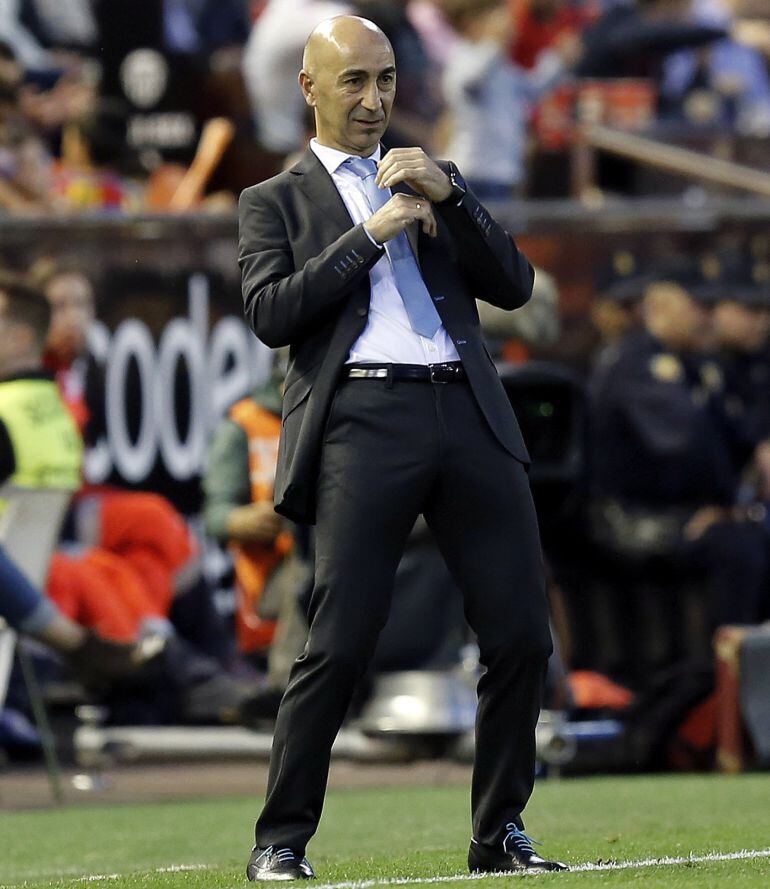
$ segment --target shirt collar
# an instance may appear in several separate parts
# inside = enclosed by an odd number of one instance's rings
[[[330,174],[336,173],[341,165],[349,158],[353,156],[337,149],[319,144],[317,138],[313,138],[310,143],[310,147],[322,164]],[[369,157],[378,163],[381,158],[381,145],[378,144],[375,150]]]

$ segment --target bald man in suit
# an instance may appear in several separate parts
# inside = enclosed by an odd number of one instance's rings
[[[246,870],[251,880],[301,879],[315,876],[304,854],[321,814],[333,742],[386,619],[396,567],[416,516],[424,515],[463,594],[467,618],[478,639],[484,674],[480,681],[472,796],[473,834],[469,854],[470,871],[561,870],[565,866],[535,855],[520,818],[534,785],[535,729],[551,642],[536,520],[525,468],[529,459],[514,415],[481,335],[475,297],[509,310],[522,306],[531,294],[533,270],[510,237],[470,193],[454,164],[433,162],[419,147],[382,151],[381,144],[395,96],[396,70],[392,48],[380,30],[366,19],[344,15],[322,23],[309,38],[298,83],[314,112],[317,135],[296,167],[244,191],[240,203],[240,257],[246,318],[267,346],[290,346],[275,494],[276,511],[294,520],[317,523],[316,565],[307,646],[295,664],[277,717],[265,806],[256,824],[256,843]]]

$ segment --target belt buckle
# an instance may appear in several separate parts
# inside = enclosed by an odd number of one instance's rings
[[[449,383],[454,369],[449,367],[445,364],[437,364],[435,365],[429,365],[431,382],[435,384],[445,384]],[[443,374],[444,378],[438,375]]]

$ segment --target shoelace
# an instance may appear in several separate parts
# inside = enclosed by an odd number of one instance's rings
[[[256,860],[257,862],[264,857],[269,858],[276,857],[280,863],[284,863],[296,860],[298,856],[288,847],[275,848],[274,846],[270,846],[263,850]]]
[[[508,843],[512,842],[516,847],[520,851],[530,855],[535,854],[532,844],[542,845],[542,843],[530,837],[520,830],[516,824],[511,822],[506,825],[507,833],[503,841],[503,845],[504,851],[508,852]]]

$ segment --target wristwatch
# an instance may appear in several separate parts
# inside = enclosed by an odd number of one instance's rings
[[[438,206],[451,204],[457,206],[462,202],[467,192],[467,187],[465,181],[454,163],[450,161],[447,173],[450,180],[452,190],[446,199],[437,203]]]

